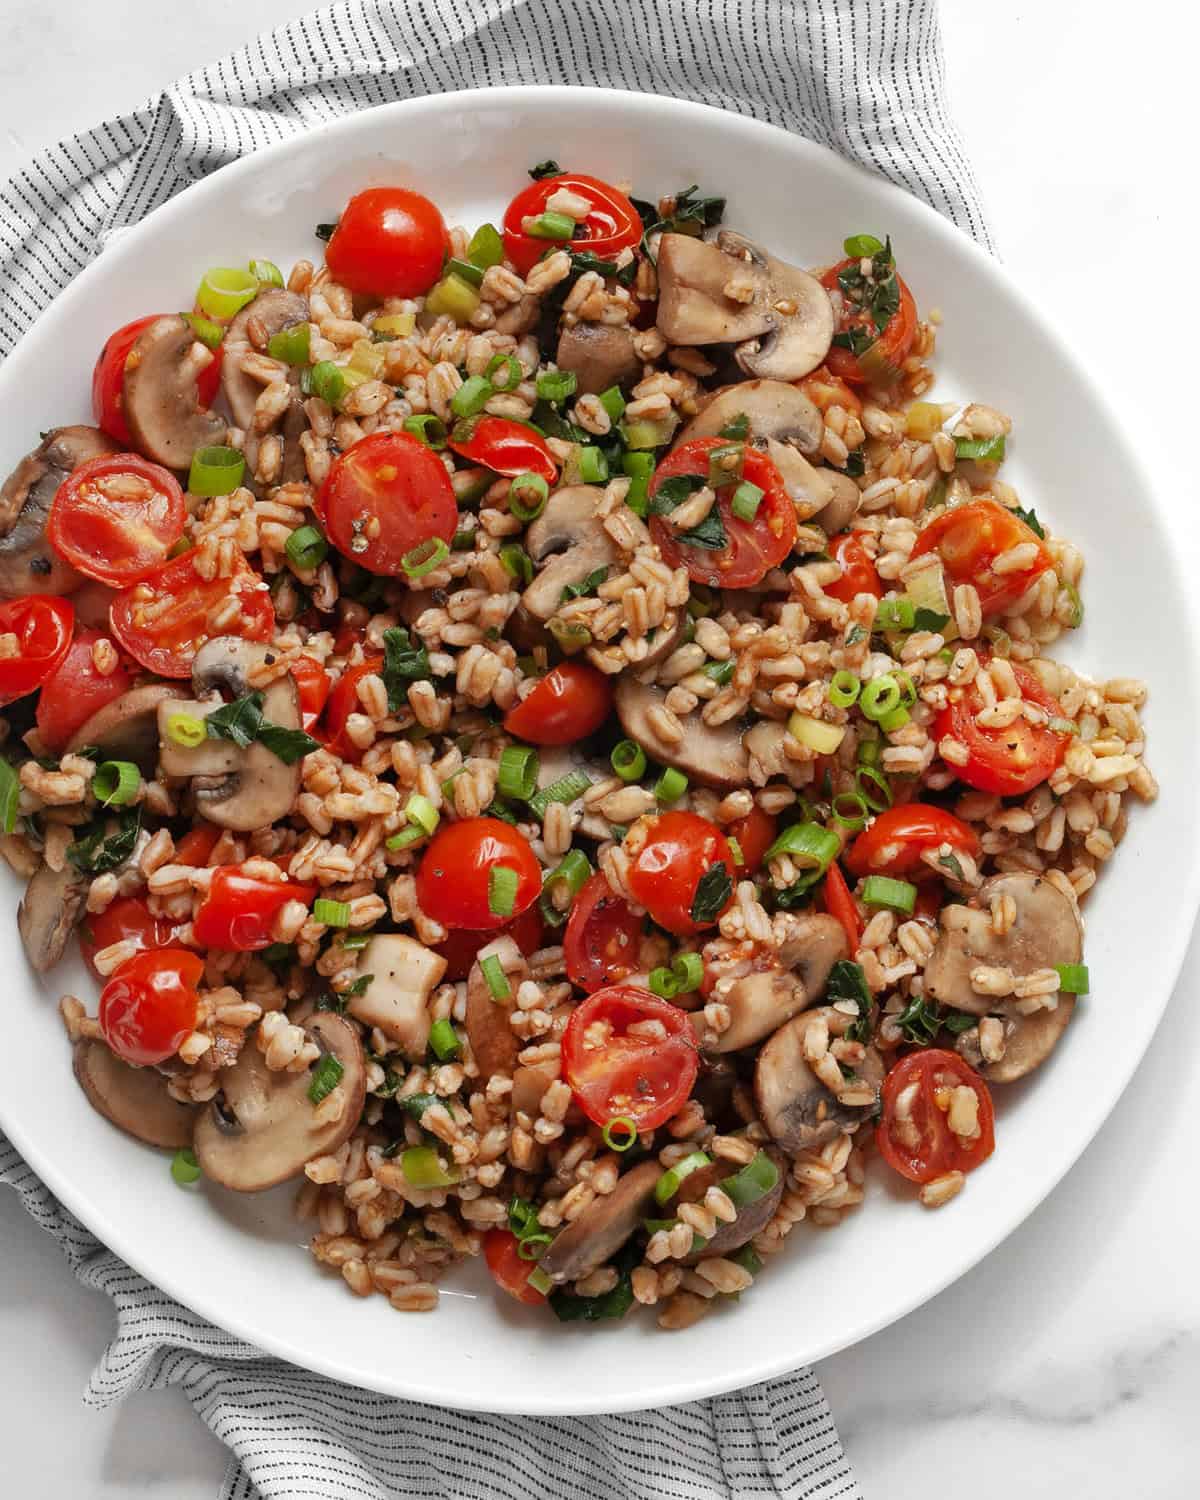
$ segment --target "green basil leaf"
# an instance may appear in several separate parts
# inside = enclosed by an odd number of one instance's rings
[[[699,474],[681,474],[665,479],[659,486],[649,505],[650,514],[666,515],[692,497],[706,484],[706,476]]]
[[[408,631],[398,625],[383,632],[385,657],[382,674],[387,694],[388,711],[395,714],[407,704],[407,684],[420,680],[431,680],[428,649],[422,644],[414,648]]]
[[[1017,506],[1012,513],[1019,517],[1041,540],[1045,538],[1044,528],[1033,508],[1025,509]]]
[[[709,867],[697,884],[691,908],[692,921],[701,925],[713,923],[724,909],[733,893],[733,884],[730,873],[722,861]]]
[[[572,599],[586,596],[592,594],[607,578],[609,570],[608,565],[603,565],[586,576],[580,583],[566,585],[562,590],[560,596],[560,603],[565,603]]]
[[[717,505],[714,504],[708,515],[695,527],[683,533],[679,533],[677,538],[680,543],[710,550],[724,550],[728,545],[728,537]]]
[[[560,175],[562,170],[558,163],[553,159],[547,159],[536,164],[528,170],[528,175],[532,180],[537,181],[548,177]]]
[[[286,765],[292,765],[305,756],[321,748],[320,742],[302,730],[285,728],[264,719],[259,725],[258,741]]]
[[[123,812],[118,832],[111,834],[107,833],[108,819],[89,826],[90,831],[67,848],[67,858],[82,871],[95,874],[105,873],[118,867],[128,859],[136,846],[141,823],[141,806]]]
[[[917,607],[914,611],[914,629],[938,632],[949,623],[950,616],[925,607]]]
[[[15,829],[18,812],[20,785],[18,774],[6,758],[0,756],[0,827],[6,835],[11,834]]]
[[[240,748],[246,748],[257,739],[263,720],[262,714],[263,692],[255,691],[216,710],[205,719],[208,738],[228,739]]]

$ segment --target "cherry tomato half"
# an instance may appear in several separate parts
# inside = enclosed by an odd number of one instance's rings
[[[211,636],[210,618],[232,594],[238,595],[239,612],[216,633],[234,635],[250,641],[269,641],[274,629],[274,609],[267,587],[251,568],[240,551],[235,549],[231,576],[205,579],[196,571],[193,552],[186,553],[154,571],[149,577],[120,591],[109,608],[112,632],[127,652],[143,666],[163,677],[180,678],[189,676],[197,649]]]
[[[1072,735],[1055,731],[1046,724],[1032,724],[1021,716],[1004,729],[979,726],[976,716],[986,705],[977,687],[973,683],[958,694],[952,689],[951,700],[934,721],[934,735],[938,741],[947,736],[967,747],[967,763],[950,767],[961,781],[979,790],[1003,796],[1022,796],[1050,778],[1063,759]],[[1009,663],[1023,699],[1045,711],[1050,719],[1064,719],[1062,707],[1032,672],[1016,663]]]
[[[515,421],[486,414],[455,425],[448,444],[455,453],[498,474],[511,477],[531,473],[541,477],[552,487],[557,483],[557,469],[554,458],[544,440],[529,428]]]
[[[524,220],[538,217],[545,211],[548,200],[558,191],[565,190],[588,201],[590,208],[585,218],[576,221],[576,230],[570,242],[572,249],[584,249],[603,259],[611,258],[627,247],[637,246],[644,228],[636,209],[626,195],[602,180],[579,173],[563,173],[535,181],[515,196],[505,212],[503,223],[504,253],[523,277],[542,256],[559,248],[559,243],[529,235],[524,228]]]
[[[921,859],[925,851],[946,845],[977,860],[982,852],[979,838],[971,827],[948,811],[928,804],[913,802],[903,806],[894,806],[879,814],[868,827],[856,837],[843,856],[847,868],[856,878],[879,874],[916,880],[936,877],[937,872]]]
[[[179,840],[176,846],[173,862],[193,867],[204,867],[208,865],[214,849],[222,836],[222,830],[206,822],[198,822]]]
[[[913,558],[936,551],[952,585],[969,583],[975,586],[984,618],[1001,613],[1020,598],[1037,578],[1054,563],[1039,537],[1021,518],[995,500],[977,498],[946,509],[921,531],[911,554]],[[1033,544],[1032,562],[1016,571],[996,573],[994,565],[998,557],[1021,544]]]
[[[505,732],[531,744],[542,746],[561,746],[586,738],[605,722],[612,707],[613,691],[608,677],[593,667],[579,661],[566,661],[544,675],[530,693],[508,712],[503,721]]]
[[[888,1164],[911,1181],[924,1184],[950,1171],[970,1172],[983,1163],[994,1151],[994,1115],[990,1092],[985,1081],[960,1056],[947,1050],[933,1049],[910,1053],[893,1066],[884,1081],[881,1095],[882,1117],[876,1132],[877,1145]],[[966,1086],[974,1090],[977,1097],[977,1134],[967,1137],[954,1134],[947,1119],[953,1089]]]
[[[563,1075],[585,1115],[602,1126],[617,1118],[631,1118],[640,1132],[655,1129],[672,1117],[689,1097],[698,1070],[699,1056],[688,1013],[636,985],[617,985],[597,991],[579,1005],[570,1018],[561,1043]],[[648,1020],[660,1021],[666,1036],[652,1037],[630,1033],[629,1027]],[[602,1038],[596,1034],[605,1027],[609,1030]]]
[[[861,532],[848,531],[840,534],[830,540],[828,549],[831,557],[842,567],[842,577],[824,585],[824,593],[848,605],[859,593],[867,593],[881,599],[884,587],[873,561],[864,544]]]
[[[514,1234],[504,1229],[492,1229],[485,1234],[483,1242],[484,1257],[490,1273],[498,1286],[522,1303],[529,1305],[544,1305],[545,1295],[528,1285],[528,1278],[536,1267],[536,1261],[523,1259],[518,1252],[518,1240]]]
[[[102,708],[128,691],[134,679],[121,663],[106,677],[94,665],[93,646],[99,640],[108,638],[104,632],[82,628],[76,634],[59,666],[43,685],[36,706],[36,720],[40,736],[47,749],[57,752],[63,749],[82,725]]]
[[[452,253],[449,235],[442,214],[429,199],[412,190],[399,187],[380,187],[363,191],[348,200],[326,249],[326,263],[334,280],[355,293],[376,298],[420,296],[429,291],[440,276],[444,259]]]
[[[78,466],[61,484],[52,503],[47,523],[47,537],[59,555],[85,575],[116,587],[140,581],[162,565],[183,534],[187,514],[182,489],[171,472],[137,455],[128,453],[102,456]]]
[[[620,981],[638,969],[642,922],[624,899],[613,892],[602,872],[590,877],[577,894],[571,907],[564,938],[564,959],[568,977],[578,986],[591,993],[614,981]]]
[[[713,548],[687,543],[685,534],[676,532],[665,515],[651,514],[650,529],[667,565],[673,568],[683,564],[694,581],[713,587],[743,588],[759,583],[769,570],[781,563],[790,551],[797,535],[796,512],[777,467],[766,455],[748,446],[744,452],[743,479],[763,492],[753,519],[744,521],[732,513],[732,502],[739,480],[718,488],[716,508],[726,540]],[[652,504],[665,481],[682,476],[708,476],[710,451],[724,445],[725,440],[715,437],[695,439],[679,446],[656,467],[648,492]]]
[[[331,685],[329,674],[315,657],[303,653],[291,663],[289,670],[297,685],[303,730],[309,733],[320,716],[330,695]]]
[[[629,873],[629,891],[659,925],[679,936],[691,935],[714,925],[731,900],[737,870],[726,836],[712,823],[692,812],[677,811],[647,818],[644,839],[632,858]],[[726,881],[711,873],[723,865]]]
[[[345,669],[329,694],[324,713],[324,741],[327,749],[347,762],[356,763],[365,751],[356,745],[346,732],[346,722],[350,714],[362,712],[357,692],[358,684],[363,677],[381,671],[384,659],[380,656],[369,656],[359,664]]]
[[[736,867],[739,876],[756,873],[762,866],[765,852],[775,840],[778,826],[778,819],[755,804],[749,813],[727,825],[726,834],[729,839],[736,840],[742,855],[742,863]]]
[[[446,927],[495,931],[526,911],[537,899],[541,890],[541,868],[527,840],[517,829],[497,818],[479,817],[442,825],[425,850],[416,877],[417,901],[423,913]],[[517,887],[511,910],[500,913],[492,910],[488,890],[493,886],[492,869],[506,868],[517,876]]]
[[[117,969],[103,988],[99,1002],[99,1024],[110,1049],[126,1062],[140,1066],[154,1066],[171,1056],[195,1025],[198,1006],[196,986],[204,970],[204,961],[198,954],[176,947],[137,953]]]
[[[245,874],[240,864],[216,867],[207,891],[194,917],[193,929],[195,940],[200,947],[239,951],[251,951],[269,947],[274,940],[273,923],[281,908],[291,900],[310,905],[316,894],[316,886],[284,881],[275,881]]]
[[[899,307],[887,320],[883,330],[862,355],[856,355],[849,349],[834,345],[829,350],[826,362],[831,373],[854,386],[890,384],[899,378],[905,360],[911,351],[917,328],[917,312],[915,302],[905,282],[897,274],[896,281],[899,293]],[[844,334],[853,329],[862,329],[875,334],[875,324],[863,309],[845,297],[836,332]],[[838,276],[844,271],[858,266],[858,260],[843,260],[828,270],[820,279],[828,290],[839,290]]]
[[[162,315],[157,314],[132,321],[115,331],[105,343],[94,368],[92,383],[92,403],[94,419],[103,430],[120,443],[131,446],[132,439],[123,411],[123,386],[126,363],[139,335]],[[218,348],[213,359],[197,376],[197,388],[200,404],[210,407],[216,396],[220,380],[221,352]]]
[[[860,945],[864,929],[863,920],[838,863],[834,861],[828,868],[822,890],[825,911],[839,922],[845,933],[851,958],[856,953]]]
[[[380,432],[362,439],[335,459],[317,497],[315,511],[330,540],[344,556],[372,573],[405,577],[404,559],[423,543],[438,539],[449,544],[457,527],[457,505],[448,472],[432,450],[408,433]]]
[[[178,926],[166,918],[152,914],[144,896],[132,895],[113,901],[103,913],[88,914],[79,928],[80,949],[86,964],[101,978],[94,966],[95,953],[118,942],[132,942],[140,952],[170,947],[176,941]]]
[[[74,622],[74,610],[69,601],[59,596],[47,595],[29,595],[18,599],[0,601],[0,641],[5,641],[8,654],[0,655],[0,707],[32,692],[48,680],[64,660],[70,647]]]
[[[446,939],[433,947],[446,961],[444,981],[453,982],[466,979],[479,951],[484,945],[495,941],[498,935],[496,931],[476,931],[465,929],[450,930]],[[523,954],[527,957],[543,946],[545,928],[539,905],[535,903],[509,926],[502,929],[502,933],[512,939]]]

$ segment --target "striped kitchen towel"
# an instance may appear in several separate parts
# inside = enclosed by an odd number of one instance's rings
[[[936,0],[650,0],[602,7],[589,0],[437,0],[435,25],[428,0],[346,0],[262,36],[238,52],[189,75],[137,109],[45,151],[0,189],[0,354],[6,353],[52,299],[112,236],[215,168],[274,141],[370,105],[454,89],[517,83],[595,84],[692,99],[784,126],[859,162],[919,196],[989,247],[989,235],[969,165],[946,111]],[[225,1500],[415,1496],[435,1500],[626,1500],[860,1496],[817,1380],[809,1370],[732,1395],[649,1413],[574,1419],[448,1413],[346,1387],[263,1355],[178,1305],[124,1265],[58,1203],[1,1135],[0,1180],[16,1188],[32,1216],[58,1240],[81,1281],[111,1296],[119,1327],[89,1386],[87,1401],[104,1406],[131,1391],[178,1384],[233,1456],[222,1494]]]

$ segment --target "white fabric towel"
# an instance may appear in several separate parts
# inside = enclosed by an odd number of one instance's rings
[[[971,170],[946,110],[936,0],[618,0],[349,0],[288,24],[178,82],[140,108],[48,149],[0,189],[0,355],[5,353],[112,233],[135,223],[185,186],[239,156],[333,118],[382,102],[456,89],[518,83],[594,84],[693,99],[789,128],[875,170],[930,203],[990,249],[991,241]],[[659,1411],[582,1419],[524,1418],[443,1411],[342,1386],[261,1354],[171,1300],[122,1263],[66,1212],[0,1134],[0,1180],[14,1187],[37,1222],[58,1240],[81,1281],[113,1298],[119,1327],[90,1384],[85,1400],[101,1407],[132,1391],[180,1384],[198,1413],[233,1452],[221,1500],[383,1500],[399,1495],[431,1500],[725,1500],[751,1496],[860,1498],[818,1382],[810,1370],[728,1396]]]

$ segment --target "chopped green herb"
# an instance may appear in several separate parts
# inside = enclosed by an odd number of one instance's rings
[[[940,1009],[934,1002],[926,1000],[923,995],[914,995],[897,1018],[897,1022],[906,1041],[917,1046],[928,1046],[935,1040],[942,1021]]]
[[[141,810],[140,807],[123,812],[118,833],[106,833],[108,819],[89,826],[89,832],[68,847],[67,858],[80,870],[95,874],[105,873],[116,868],[129,858],[136,846],[141,820]]]
[[[0,827],[5,835],[13,833],[16,824],[20,792],[20,785],[17,773],[6,758],[0,756]]]
[[[317,1105],[335,1089],[344,1075],[344,1066],[332,1053],[326,1053],[319,1061],[312,1073],[308,1091],[308,1098],[312,1104]]]
[[[1036,513],[1032,508],[1027,509],[1020,507],[1015,507],[1013,513],[1031,529],[1039,539],[1045,539],[1045,530]]]
[[[949,615],[924,607],[919,606],[914,610],[913,629],[934,632],[940,632],[950,621]]]
[[[691,918],[698,926],[714,922],[724,909],[733,893],[733,883],[726,865],[722,861],[710,866],[698,882],[691,906]]]
[[[560,175],[562,169],[554,159],[547,159],[536,164],[528,170],[528,175],[532,180],[537,181],[548,177]]]
[[[734,441],[745,441],[749,435],[749,419],[747,413],[743,412],[738,414],[718,432],[720,437]]]
[[[407,704],[407,684],[421,680],[429,680],[432,676],[427,648],[423,644],[413,647],[408,631],[404,627],[396,626],[383,631],[384,652],[383,679],[386,690],[389,713],[396,713]]]
[[[240,748],[246,748],[257,740],[286,765],[291,765],[321,747],[319,742],[302,730],[286,728],[263,718],[263,693],[255,691],[216,710],[204,719],[207,738],[230,740]]]
[[[826,987],[826,998],[831,1005],[839,1000],[852,1001],[858,1005],[858,1018],[846,1029],[847,1040],[866,1043],[870,1036],[873,999],[862,966],[850,960],[838,960],[832,967]]]
[[[584,579],[577,583],[564,586],[560,595],[560,603],[565,603],[572,599],[583,597],[592,594],[607,580],[609,569],[607,565],[602,565],[587,575]]]

